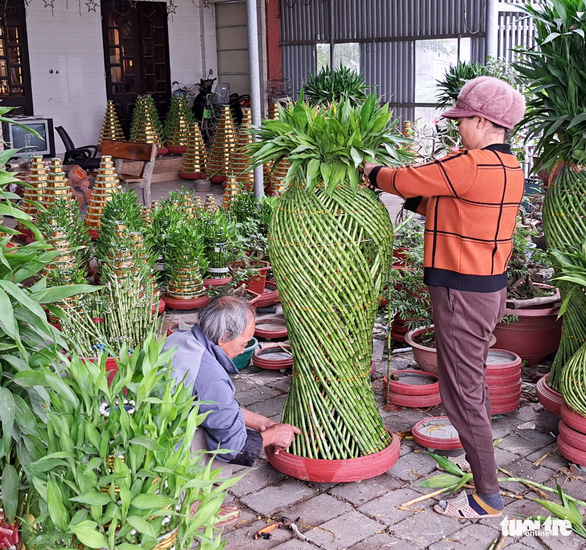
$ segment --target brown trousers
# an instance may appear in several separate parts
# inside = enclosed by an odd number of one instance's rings
[[[500,491],[496,473],[491,422],[491,405],[486,382],[486,361],[491,333],[504,312],[506,293],[506,288],[496,292],[486,293],[453,290],[443,287],[429,286],[432,303],[436,338],[440,391],[443,405],[452,424],[457,430],[472,471],[476,490],[484,494],[496,494]]]

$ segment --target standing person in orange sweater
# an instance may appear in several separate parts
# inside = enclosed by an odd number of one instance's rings
[[[432,303],[437,347],[440,393],[449,419],[457,430],[474,478],[476,492],[470,495],[462,494],[450,501],[442,501],[433,508],[440,514],[458,518],[499,517],[504,509],[496,473],[491,422],[491,406],[485,378],[489,339],[504,310],[507,284],[507,266],[512,250],[512,238],[524,189],[524,175],[506,140],[508,133],[524,116],[525,104],[523,96],[507,83],[493,77],[480,77],[468,82],[461,90],[455,106],[442,114],[444,118],[456,119],[464,148],[443,158],[419,166],[391,168],[364,162],[364,170],[373,186],[406,199],[405,207],[426,216],[424,243],[424,282],[428,285]]]

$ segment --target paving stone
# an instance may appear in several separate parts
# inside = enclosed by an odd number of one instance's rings
[[[316,526],[326,522],[354,509],[351,504],[337,499],[329,494],[323,493],[309,499],[301,501],[284,511],[289,518],[300,518],[298,524],[303,531],[310,526]]]
[[[255,413],[263,415],[267,417],[272,418],[276,416],[280,418],[283,408],[286,397],[285,395],[280,395],[269,399],[255,404],[251,409]]]
[[[312,529],[304,533],[308,537],[310,542],[317,544],[321,548],[328,550],[338,550],[355,546],[356,550],[362,547],[360,542],[376,534],[383,529],[381,524],[354,510],[353,510],[325,523],[318,528]]]
[[[244,474],[244,477],[234,486],[229,491],[237,497],[242,497],[251,493],[260,491],[265,487],[280,483],[286,476],[276,470],[266,462],[259,460],[257,466]]]
[[[405,481],[416,481],[425,478],[429,474],[436,469],[436,462],[428,456],[421,453],[415,453],[413,452],[400,457],[396,464],[392,467],[392,475]]]
[[[254,540],[254,534],[259,530],[268,525],[268,521],[258,520],[253,516],[252,520],[240,525],[240,526],[231,530],[225,530],[222,539],[227,541],[226,547],[235,550],[267,550],[277,547],[289,540],[294,536],[292,532],[286,529],[278,528],[272,531],[270,540],[260,539]]]
[[[302,500],[315,496],[316,491],[300,481],[291,478],[287,478],[275,486],[268,486],[262,491],[258,491],[246,496],[241,499],[243,503],[254,511],[266,516],[273,516],[278,512],[285,509]]]
[[[393,526],[404,519],[422,511],[436,502],[430,499],[414,505],[408,510],[402,510],[398,508],[403,504],[421,496],[421,494],[411,488],[402,488],[404,489],[395,490],[375,499],[371,500],[358,508],[359,511],[376,520],[382,522],[388,526]]]
[[[578,475],[579,479],[568,479],[567,481],[564,475],[560,475],[557,479],[563,491],[574,498],[579,500],[586,501],[586,480],[583,476],[579,476]],[[555,484],[551,485],[555,487]]]
[[[406,548],[426,548],[430,545],[449,536],[463,527],[459,520],[443,516],[428,508],[425,512],[412,515],[408,518],[394,525],[390,529],[390,533],[410,543]]]
[[[328,493],[339,499],[343,499],[357,506],[397,489],[404,483],[391,475],[384,474],[373,478],[351,483],[342,483],[329,490]]]
[[[484,523],[471,523],[440,541],[429,546],[427,550],[458,550],[476,548],[483,549],[488,548],[495,539],[500,536],[500,528]]]
[[[534,430],[524,430],[506,437],[498,444],[499,448],[504,449],[524,457],[547,445],[552,443],[554,439],[551,435],[542,433]]]
[[[503,468],[515,476],[539,483],[545,484],[552,479],[554,475],[554,471],[546,467],[534,468],[532,462],[524,459],[517,459],[510,463],[502,465]]]
[[[362,541],[353,547],[355,550],[383,550],[388,549],[401,550],[402,548],[403,541],[393,536],[387,532],[377,534]]]
[[[309,543],[300,540],[300,539],[296,537],[284,543],[280,543],[277,548],[280,550],[315,550],[315,546]]]
[[[279,391],[268,386],[257,386],[244,392],[239,392],[235,397],[242,407],[254,409],[255,407],[250,406],[257,403],[283,394]]]
[[[540,467],[547,467],[553,469],[567,468],[568,462],[559,452],[557,449],[557,444],[554,443],[538,450],[525,458],[532,463],[543,457],[547,452],[554,451],[540,463]]]
[[[291,375],[283,375],[282,377],[274,381],[270,382],[270,387],[279,390],[283,393],[288,393],[291,385],[291,379],[292,379]]]
[[[495,460],[497,467],[504,467],[504,465],[510,463],[514,460],[519,458],[518,455],[509,451],[502,449],[498,446],[494,448]]]

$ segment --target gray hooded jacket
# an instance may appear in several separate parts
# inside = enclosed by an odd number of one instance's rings
[[[242,410],[235,398],[235,388],[229,376],[238,372],[233,363],[219,345],[214,344],[195,324],[190,331],[178,331],[167,338],[164,349],[177,348],[172,360],[173,377],[179,380],[185,379],[185,385],[193,387],[193,395],[201,401],[207,401],[212,403],[200,403],[199,413],[210,411],[199,427],[205,429],[205,439],[208,450],[212,451],[218,449],[229,450],[233,452],[216,455],[218,460],[242,465],[251,466],[262,450],[262,437],[258,432],[246,429]]]

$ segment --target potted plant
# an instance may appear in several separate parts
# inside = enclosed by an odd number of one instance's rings
[[[527,80],[529,96],[525,121],[529,127],[529,135],[537,140],[536,150],[541,166],[553,172],[563,162],[563,167],[546,192],[543,208],[543,225],[548,249],[566,252],[582,245],[586,237],[586,218],[583,211],[586,188],[586,173],[583,169],[586,153],[586,139],[585,96],[582,92],[583,84],[581,79],[586,72],[586,61],[583,51],[586,24],[583,1],[559,0],[542,4],[525,4],[521,9],[532,19],[535,30],[535,47],[523,50],[523,55],[515,67]],[[562,369],[586,339],[586,295],[577,293],[564,312],[562,338],[546,384],[558,391]],[[567,281],[561,281],[559,287],[563,298],[572,290]]]
[[[45,381],[39,375],[37,382],[48,389],[53,405],[47,412],[48,454],[25,466],[34,489],[31,496],[36,505],[26,526],[25,543],[31,549],[63,547],[74,548],[158,550],[171,547],[190,548],[198,538],[202,547],[216,547],[220,543],[212,521],[225,496],[226,489],[239,478],[228,480],[216,487],[218,470],[212,471],[199,460],[205,452],[193,455],[190,446],[201,417],[190,388],[172,378],[168,365],[174,350],[162,353],[163,343],[152,334],[130,355],[126,346],[121,350],[118,359],[118,372],[110,386],[106,383],[105,360],[97,364],[82,361],[74,356],[63,372],[68,374],[56,385],[49,372],[44,373]]]
[[[394,441],[383,425],[370,384],[369,374],[372,349],[372,330],[382,288],[388,281],[392,252],[392,225],[385,207],[371,190],[358,188],[360,181],[358,168],[365,159],[393,165],[410,157],[402,147],[407,140],[388,127],[392,114],[371,94],[361,106],[354,106],[347,100],[324,108],[309,106],[302,97],[296,104],[280,109],[279,120],[266,120],[256,133],[259,140],[252,145],[254,163],[258,165],[287,158],[292,163],[287,178],[290,185],[276,203],[269,227],[269,252],[287,323],[294,361],[292,386],[283,411],[283,421],[299,426],[303,432],[293,443],[289,452],[268,456],[272,463],[299,477],[310,463],[314,472],[325,472],[330,464],[338,471],[345,460],[371,459],[392,449]],[[362,472],[361,476],[370,477],[381,473],[379,463]],[[300,466],[286,466],[290,460]]]
[[[497,340],[496,347],[514,352],[522,358],[529,366],[539,364],[558,349],[561,336],[561,321],[559,317],[560,296],[558,291],[552,286],[535,282],[537,273],[552,265],[549,255],[532,244],[531,237],[535,231],[518,223],[513,236],[513,248],[508,271],[507,304],[503,319],[497,325],[493,333]]]
[[[362,105],[367,96],[369,87],[364,82],[362,75],[347,67],[341,65],[337,68],[325,67],[316,74],[309,74],[307,82],[303,87],[303,94],[311,105],[316,105],[327,106],[333,102],[339,103],[343,100],[347,99],[350,104],[354,106]]]

